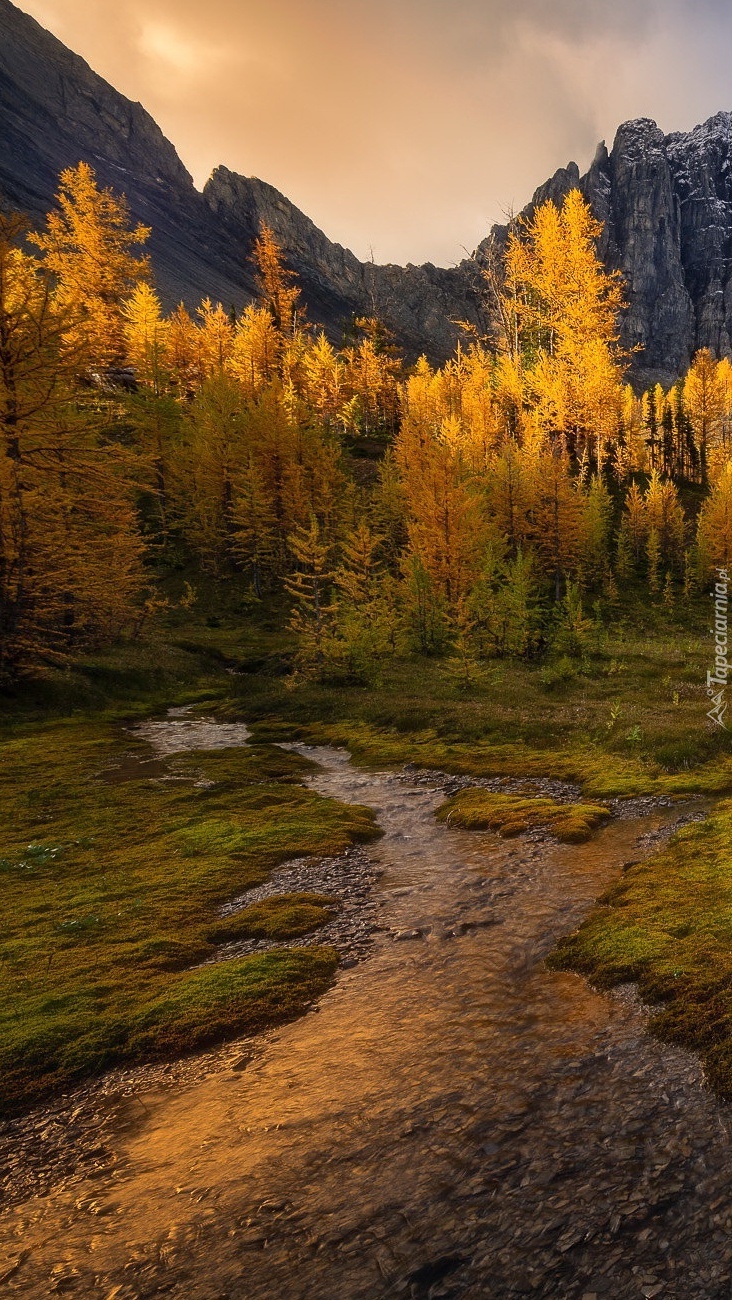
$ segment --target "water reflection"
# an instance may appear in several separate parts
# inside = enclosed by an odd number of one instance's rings
[[[658,1296],[684,1299],[729,1296],[728,1191],[730,1168],[726,1115],[702,1088],[697,1062],[648,1038],[631,996],[601,997],[574,976],[546,972],[542,962],[558,936],[573,928],[629,857],[639,857],[638,836],[676,818],[678,809],[612,823],[586,846],[564,846],[532,839],[508,842],[439,825],[432,814],[443,797],[438,786],[354,768],[343,750],[300,748],[321,765],[307,781],[323,794],[373,807],[386,834],[371,850],[385,869],[378,892],[381,933],[371,960],[342,976],[315,1013],[273,1034],[247,1070],[220,1073],[182,1090],[147,1094],[148,1120],[121,1144],[118,1172],[95,1191],[107,1212],[93,1224],[60,1197],[45,1206],[31,1232],[38,1255],[8,1283],[17,1294],[33,1295],[54,1255],[76,1272],[66,1287],[84,1296],[150,1296],[365,1300],[391,1296]]]

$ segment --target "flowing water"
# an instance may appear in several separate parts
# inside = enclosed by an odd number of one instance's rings
[[[37,1297],[56,1291],[109,1300],[166,1295],[185,1300],[375,1300],[382,1297],[650,1297],[730,1299],[732,1169],[727,1114],[704,1089],[695,1058],[650,1039],[631,993],[602,997],[573,975],[547,972],[542,962],[558,937],[572,930],[627,860],[640,857],[638,839],[677,818],[679,809],[658,808],[641,818],[614,819],[589,845],[567,846],[532,838],[509,842],[440,825],[433,815],[443,796],[437,784],[403,774],[355,770],[344,750],[305,749],[321,766],[309,781],[321,793],[374,808],[385,835],[370,851],[384,870],[377,889],[380,927],[370,959],[341,975],[314,1013],[265,1037],[248,1068],[213,1068],[209,1076],[174,1087],[154,1086],[142,1096],[139,1121],[117,1135],[116,1164],[97,1178],[20,1206],[6,1220],[3,1245],[12,1270],[5,1275],[7,1293]]]

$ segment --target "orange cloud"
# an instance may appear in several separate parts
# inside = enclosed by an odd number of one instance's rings
[[[586,167],[600,137],[611,137],[620,121],[633,116],[655,116],[666,130],[688,128],[721,108],[731,108],[727,66],[732,13],[717,0],[589,0],[464,0],[460,7],[443,0],[261,0],[23,0],[21,6],[54,31],[124,93],[143,102],[165,131],[200,185],[218,162],[278,186],[333,238],[376,260],[454,262],[510,207],[521,207],[541,181],[572,157]]]

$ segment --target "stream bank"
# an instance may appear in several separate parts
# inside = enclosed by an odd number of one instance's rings
[[[673,1300],[729,1300],[732,1218],[728,1112],[704,1089],[697,1059],[651,1040],[631,989],[603,997],[572,975],[547,971],[542,962],[560,936],[573,929],[628,859],[637,858],[680,816],[678,807],[655,807],[612,822],[585,846],[558,845],[536,836],[512,842],[438,825],[433,813],[445,794],[439,780],[355,769],[343,750],[306,749],[321,768],[306,780],[320,793],[375,808],[385,836],[367,851],[381,873],[375,892],[379,920],[370,960],[344,972],[314,1013],[261,1039],[255,1051],[213,1061],[208,1077],[180,1077],[172,1088],[151,1076],[135,1102],[136,1116],[110,1134],[112,1157],[74,1183],[21,1203],[5,1217],[2,1233],[8,1293],[33,1296],[55,1291],[116,1300],[165,1294],[192,1300],[269,1297],[368,1300],[390,1296],[669,1297]]]

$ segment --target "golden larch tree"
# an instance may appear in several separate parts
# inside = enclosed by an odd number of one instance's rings
[[[596,251],[602,228],[578,190],[572,190],[559,210],[551,200],[539,206],[530,218],[519,220],[510,232],[506,254],[506,287],[503,303],[504,317],[509,321],[507,346],[514,332],[520,344],[525,402],[536,409],[539,420],[549,435],[560,434],[570,455],[579,457],[588,445],[597,468],[602,469],[607,444],[617,432],[622,402],[622,377],[625,359],[619,344],[619,315],[624,303],[619,274],[606,271]]]
[[[728,569],[732,566],[732,462],[728,461],[700,511],[697,526],[697,540],[701,566],[705,576],[709,576],[715,567],[722,567]]]
[[[295,275],[285,264],[284,257],[272,229],[263,221],[252,253],[256,269],[256,280],[260,304],[269,311],[276,331],[283,339],[293,335],[303,314],[300,302],[300,291],[295,281]]]
[[[726,389],[724,372],[720,372],[718,365],[710,350],[705,348],[697,352],[684,382],[683,393],[684,410],[693,432],[699,464],[699,474],[702,484],[706,485],[708,478],[709,453],[721,439],[726,405]]]
[[[45,231],[30,236],[30,240],[41,252],[44,264],[53,277],[58,304],[69,316],[68,339],[73,347],[82,349],[89,366],[112,367],[124,365],[127,359],[125,331],[122,304],[139,282],[149,279],[151,273],[148,259],[135,253],[148,239],[151,230],[139,224],[132,228],[127,201],[108,188],[99,189],[93,168],[82,161],[77,167],[67,169],[61,174],[56,207],[48,216]]]
[[[112,438],[105,411],[79,394],[76,379],[79,357],[68,344],[73,316],[57,302],[47,269],[23,251],[24,229],[21,219],[0,217],[0,677],[62,659],[72,646],[112,638],[134,617],[135,599],[144,584],[143,551],[134,508],[134,486],[128,454]]]

